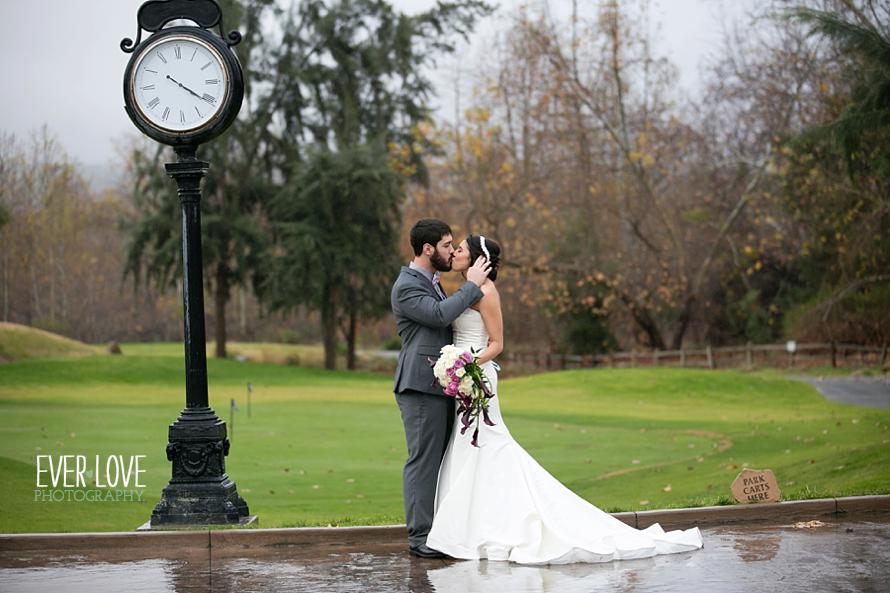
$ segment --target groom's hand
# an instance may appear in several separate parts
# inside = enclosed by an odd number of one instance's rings
[[[468,282],[472,282],[479,286],[483,284],[487,278],[491,270],[490,264],[484,256],[480,256],[468,270],[466,278]]]

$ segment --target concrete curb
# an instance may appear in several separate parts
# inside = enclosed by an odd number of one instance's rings
[[[47,550],[62,551],[95,551],[101,548],[126,550],[169,548],[183,550],[220,549],[230,553],[247,552],[270,548],[324,546],[351,546],[391,544],[404,547],[407,535],[404,525],[329,528],[217,529],[178,531],[0,534],[0,552]],[[631,526],[641,529],[657,523],[668,529],[756,522],[786,522],[793,519],[826,517],[837,518],[862,518],[870,515],[890,513],[890,495],[879,495],[782,502],[614,513],[615,517]]]

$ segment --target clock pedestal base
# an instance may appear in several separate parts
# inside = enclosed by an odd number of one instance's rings
[[[225,473],[224,457],[228,454],[229,446],[225,425],[208,406],[203,409],[186,409],[178,419],[169,428],[169,442],[166,449],[167,457],[173,464],[171,482],[163,489],[161,499],[151,514],[151,527],[185,525],[240,524],[249,513],[248,505],[237,492],[235,483]]]

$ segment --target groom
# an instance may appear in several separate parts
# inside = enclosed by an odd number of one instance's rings
[[[451,271],[451,260],[454,253],[452,231],[446,223],[433,219],[421,219],[410,230],[410,241],[415,257],[408,267],[403,266],[391,292],[391,302],[402,344],[395,376],[394,390],[405,429],[408,455],[403,474],[403,490],[410,554],[425,558],[442,558],[443,554],[428,547],[426,541],[433,519],[438,473],[451,433],[455,411],[454,400],[445,396],[442,387],[434,383],[434,374],[427,360],[439,358],[441,347],[452,343],[451,323],[467,308],[482,297],[480,287],[490,271],[490,265],[481,257],[467,270],[466,283],[453,295],[447,298],[439,282],[439,273]]]

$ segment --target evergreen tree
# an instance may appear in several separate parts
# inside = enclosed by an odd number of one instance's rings
[[[824,37],[833,49],[842,84],[828,96],[828,105],[837,105],[827,123],[806,130],[792,139],[784,190],[788,205],[795,219],[803,222],[810,235],[798,264],[812,293],[801,308],[807,313],[800,317],[805,324],[826,329],[827,337],[885,343],[890,330],[882,313],[890,306],[890,237],[886,233],[890,220],[890,117],[890,5],[870,0],[856,1],[836,2],[837,12],[800,8],[791,11],[790,16],[803,22],[812,34]]]
[[[791,11],[790,15],[808,24],[812,33],[824,36],[837,45],[845,56],[852,58],[856,67],[850,70],[852,93],[845,107],[838,117],[826,126],[813,131],[836,141],[844,153],[852,170],[856,169],[857,154],[860,158],[862,150],[876,134],[890,127],[890,8],[884,3],[866,1],[864,7],[858,9],[853,2],[843,2],[846,13],[832,12],[801,7]],[[890,151],[882,150],[877,156],[876,164],[883,176],[890,177]],[[883,20],[877,15],[883,9]]]
[[[263,293],[269,305],[277,309],[286,309],[303,303],[321,312],[326,368],[334,368],[338,325],[342,325],[348,342],[347,367],[355,368],[355,342],[358,318],[375,318],[387,311],[391,273],[399,264],[397,245],[398,205],[401,195],[399,178],[386,164],[381,146],[358,145],[334,152],[323,147],[312,153],[299,167],[296,175],[273,200],[269,208],[270,218],[276,222],[276,238],[283,248],[271,262]]]
[[[408,176],[420,182],[426,178],[422,155],[431,148],[421,130],[430,113],[426,103],[431,86],[424,73],[438,53],[454,51],[454,37],[470,32],[477,18],[491,11],[489,6],[477,0],[438,3],[434,9],[414,16],[402,15],[383,0],[301,1],[284,21],[282,41],[273,61],[277,76],[273,92],[279,99],[282,130],[276,151],[286,159],[279,170],[286,183],[269,214],[277,246],[266,268],[262,297],[272,309],[286,309],[305,304],[320,310],[327,368],[335,368],[337,326],[344,326],[348,347],[347,367],[353,368],[358,319],[376,317],[388,311],[388,287],[397,268],[400,182],[388,169],[387,158],[397,156]]]

